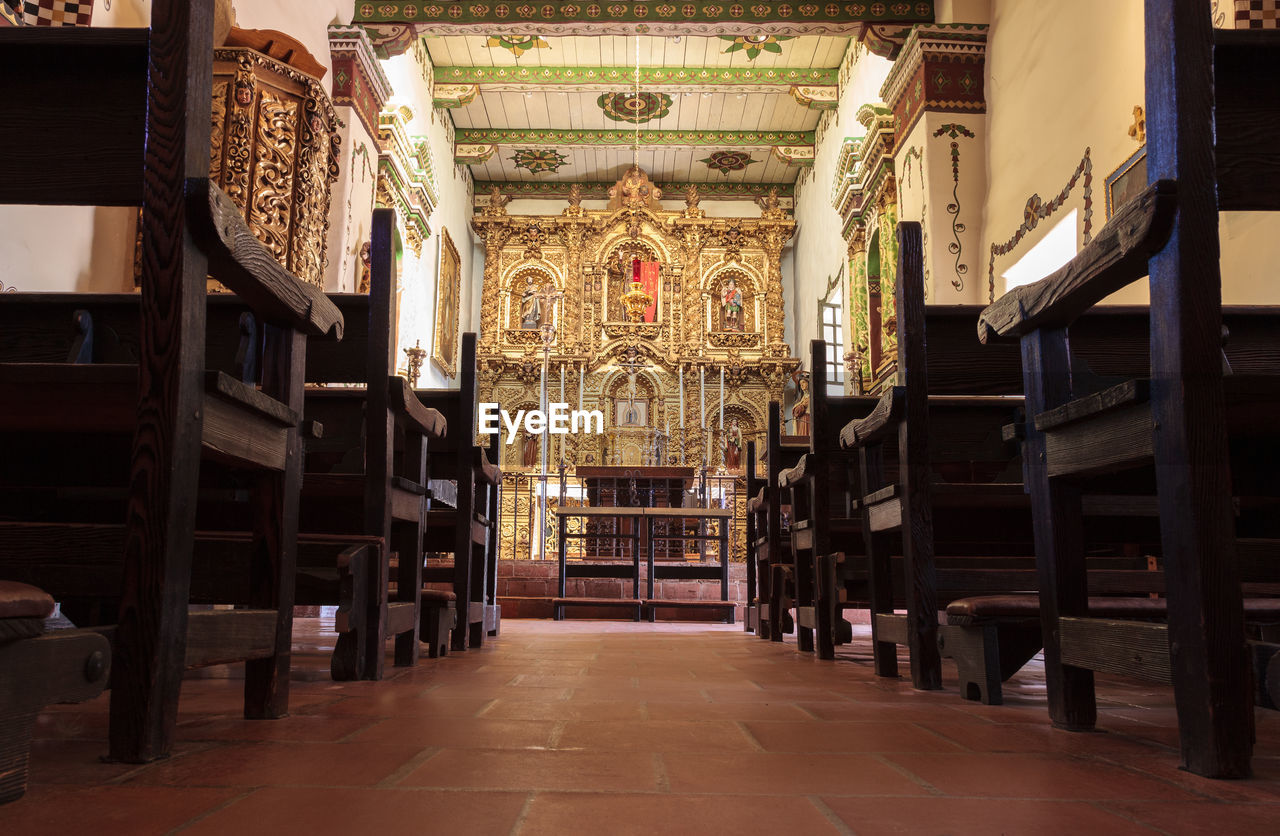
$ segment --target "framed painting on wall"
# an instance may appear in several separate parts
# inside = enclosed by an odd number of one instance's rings
[[[1106,208],[1107,220],[1113,217],[1116,211],[1130,200],[1142,194],[1147,186],[1147,165],[1146,146],[1144,145],[1105,180]]]
[[[454,377],[457,367],[457,350],[460,304],[460,258],[447,229],[441,229],[441,237],[438,282],[436,296],[437,303],[434,342],[432,356],[433,362],[449,377]]]

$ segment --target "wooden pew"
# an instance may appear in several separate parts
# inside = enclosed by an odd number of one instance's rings
[[[37,714],[48,704],[81,702],[98,696],[106,685],[110,669],[111,651],[107,637],[85,630],[60,630],[48,633],[44,621],[54,613],[55,602],[47,593],[34,587],[9,581],[0,581],[0,671],[5,672],[0,678],[0,805],[20,798],[26,790],[30,746]]]
[[[788,581],[791,576],[791,544],[788,530],[791,510],[789,491],[784,491],[779,484],[780,474],[795,465],[808,449],[807,439],[781,436],[781,404],[772,401],[769,406],[765,456],[766,477],[747,502],[747,514],[754,531],[751,546],[753,554],[758,592],[756,633],[759,638],[779,642],[783,641],[784,634],[794,630],[794,622],[789,612],[794,593],[788,591]]]
[[[1217,212],[1221,209],[1280,209],[1280,152],[1269,139],[1280,126],[1280,108],[1271,92],[1280,80],[1280,35],[1274,32],[1214,31],[1206,8],[1177,0],[1148,0],[1146,39],[1149,190],[1121,209],[1103,231],[1069,264],[1040,282],[1012,291],[984,312],[978,328],[984,342],[996,336],[1021,338],[1029,415],[1024,446],[1035,517],[1050,715],[1056,726],[1087,731],[1096,724],[1093,669],[1107,669],[1140,646],[1153,661],[1166,650],[1178,714],[1183,766],[1206,777],[1245,777],[1251,773],[1253,698],[1231,483],[1247,483],[1247,461],[1231,461],[1229,436],[1234,428],[1263,444],[1275,434],[1274,377],[1245,378],[1236,365],[1225,382],[1219,342],[1223,322]],[[1153,465],[1164,552],[1168,626],[1090,618],[1081,541],[1081,477],[1140,465]],[[1071,388],[1067,331],[1077,316],[1116,290],[1149,275],[1151,301],[1150,385],[1130,384],[1079,400]],[[1243,414],[1230,409],[1237,392],[1248,400]],[[1127,673],[1142,674],[1147,666],[1129,666]]]
[[[342,311],[348,330],[342,343],[309,352],[307,382],[335,386],[307,389],[306,416],[325,426],[323,437],[308,441],[300,520],[303,531],[339,535],[366,535],[382,545],[370,563],[363,624],[348,621],[349,631],[341,634],[334,655],[334,678],[381,679],[386,637],[395,637],[395,664],[412,666],[418,657],[423,536],[428,505],[427,486],[429,446],[445,436],[447,423],[440,413],[424,406],[413,394],[407,380],[396,374],[392,337],[399,319],[394,290],[392,237],[395,221],[394,210],[376,209],[373,219],[369,294],[332,294],[329,299]],[[399,555],[394,588],[390,583],[391,553]],[[332,585],[326,603],[339,603]]]
[[[458,619],[452,635],[451,649],[459,651],[482,645],[485,635],[497,635],[500,611],[496,602],[496,520],[488,516],[496,512],[502,473],[495,463],[497,436],[492,437],[489,451],[475,444],[477,433],[476,334],[469,332],[463,335],[459,368],[459,390],[417,390],[415,394],[423,405],[444,415],[449,430],[431,459],[430,492],[431,502],[423,549],[424,553],[453,554],[453,566],[428,566],[423,573],[423,583],[452,583],[451,595],[423,589],[423,618],[434,618],[453,601]]]
[[[819,658],[834,658],[834,645],[851,640],[851,625],[835,616],[834,598],[835,566],[840,559],[835,553],[833,541],[843,544],[846,556],[860,553],[856,541],[864,523],[852,498],[860,494],[851,480],[856,478],[851,455],[840,446],[840,432],[847,422],[865,416],[878,403],[875,398],[863,396],[830,396],[827,390],[826,343],[817,339],[811,343],[811,432],[808,451],[801,456],[796,465],[779,473],[779,488],[790,491],[792,514],[790,530],[791,558],[790,570],[795,590],[797,640],[801,651],[812,652],[816,635]]]
[[[0,373],[6,431],[95,429],[134,416],[129,470],[118,482],[128,486],[122,560],[124,581],[113,642],[110,754],[116,760],[143,762],[166,756],[171,748],[184,661],[198,661],[246,659],[245,716],[278,717],[287,714],[289,653],[301,449],[299,428],[307,336],[342,335],[342,317],[323,295],[283,270],[244,224],[232,202],[208,180],[213,9],[209,0],[155,0],[149,30],[74,29],[0,30],[0,70],[29,77],[29,83],[0,92],[0,139],[28,149],[21,159],[0,157],[0,202],[57,205],[142,205],[141,337],[137,365],[6,364]],[[252,610],[187,614],[201,451],[208,461],[247,473],[252,485],[254,546]],[[204,375],[206,281],[212,274],[249,304],[264,327],[260,389],[227,374]],[[67,550],[83,531],[51,530],[33,548],[56,554]],[[0,550],[10,538],[6,527],[0,527]]]

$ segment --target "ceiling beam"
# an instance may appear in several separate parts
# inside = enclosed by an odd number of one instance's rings
[[[639,130],[498,129],[459,129],[454,133],[458,145],[519,145],[533,147],[566,147],[570,146],[627,147],[638,141],[642,147],[685,148],[772,148],[776,146],[813,146],[815,142],[815,131],[775,131]]]
[[[507,0],[496,2],[442,2],[438,0],[357,0],[354,23],[389,23],[410,24],[425,35],[502,34],[554,36],[654,34],[708,35],[752,33],[782,35],[860,35],[866,25],[932,23],[934,18],[933,0],[902,2],[797,2],[713,2],[681,0],[666,2],[610,2],[603,0],[575,3],[523,2]]]
[[[567,198],[574,183],[570,182],[542,181],[477,181],[473,184],[477,204],[487,204],[487,195],[495,185],[506,196],[514,198]],[[706,182],[695,184],[704,199],[751,199],[767,195],[771,189],[777,189],[785,209],[794,195],[795,183],[773,183]],[[579,183],[582,199],[604,199],[614,182],[596,181]],[[682,183],[657,183],[667,199],[683,199],[690,184]]]
[[[477,67],[447,66],[435,68],[435,84],[474,84],[493,91],[525,91],[533,87],[631,89],[635,83],[635,69],[631,67]],[[640,83],[643,88],[666,87],[695,90],[732,87],[773,88],[785,93],[793,85],[834,86],[838,84],[839,68],[807,68],[641,67]]]

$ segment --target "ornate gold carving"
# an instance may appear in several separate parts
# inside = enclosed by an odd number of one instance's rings
[[[603,327],[608,337],[617,338],[637,337],[647,339],[653,339],[659,336],[661,329],[660,324],[635,321],[625,323],[617,322],[605,323]]]
[[[283,266],[288,266],[289,237],[293,191],[294,164],[297,160],[297,126],[298,102],[284,99],[271,91],[264,91],[260,98],[256,133],[257,159],[249,208],[249,223],[256,236]]]
[[[757,348],[762,344],[761,335],[757,333],[723,332],[712,331],[708,335],[708,339],[712,346],[720,348]]]
[[[327,262],[328,218],[332,185],[338,177],[339,141],[336,114],[322,86],[315,79],[267,56],[244,48],[215,49],[214,96],[211,112],[211,177],[242,208],[252,231],[286,268],[308,283],[322,286]]]

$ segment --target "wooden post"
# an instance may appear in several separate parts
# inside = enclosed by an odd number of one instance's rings
[[[1032,503],[1048,703],[1051,720],[1058,727],[1079,731],[1093,730],[1096,720],[1096,708],[1093,671],[1062,665],[1058,626],[1060,616],[1087,616],[1087,587],[1080,489],[1065,480],[1049,480],[1046,464],[1046,444],[1044,434],[1035,429],[1034,416],[1072,400],[1070,366],[1066,330],[1045,328],[1034,331],[1022,338],[1023,373],[1027,416],[1023,454],[1026,487]]]
[[[1150,261],[1151,317],[1151,391],[1157,481],[1169,607],[1169,637],[1184,766],[1191,771],[1207,777],[1247,777],[1251,772],[1253,713],[1241,591],[1236,561],[1220,351],[1221,285],[1214,147],[1213,32],[1209,8],[1199,0],[1146,0],[1146,73],[1149,183],[1168,178],[1178,182],[1179,207],[1168,245]]]
[[[210,121],[212,28],[211,0],[156,0],[152,3],[142,222],[144,240],[142,268],[138,422],[133,441],[122,597],[113,663],[110,714],[110,758],[128,762],[148,762],[170,754],[184,667],[196,496],[201,451],[207,257],[194,241],[185,213],[185,183],[188,176],[207,176],[211,135]]]
[[[899,263],[897,292],[898,318],[899,374],[906,391],[905,415],[899,426],[900,479],[902,494],[903,556],[907,587],[907,632],[914,688],[930,690],[941,688],[941,661],[937,643],[937,597],[931,500],[929,495],[928,398],[927,360],[925,340],[920,338],[924,325],[923,248],[921,225],[915,222],[901,222],[898,227]],[[920,333],[912,334],[907,330],[913,327],[921,329]]]

